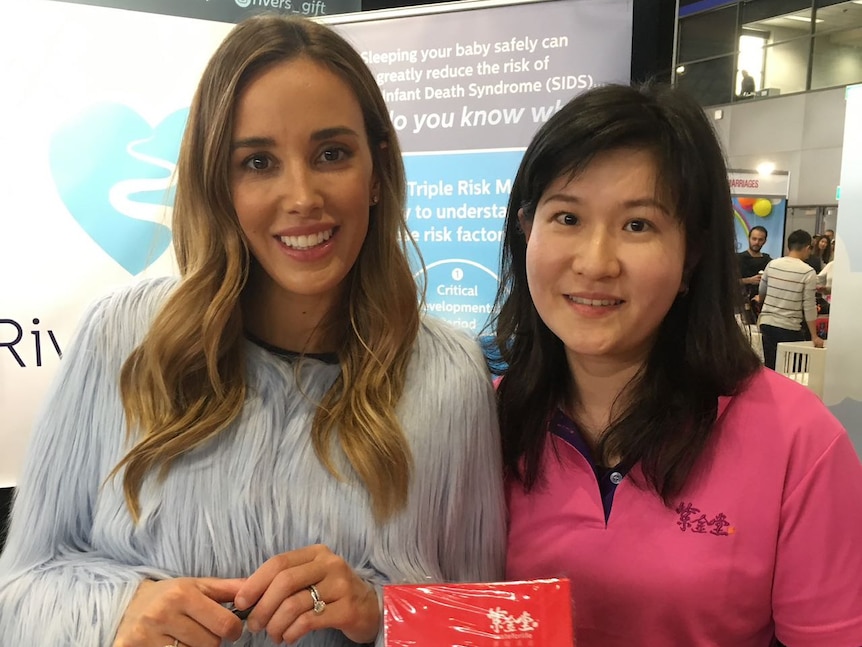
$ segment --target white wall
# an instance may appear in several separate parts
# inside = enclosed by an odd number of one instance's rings
[[[845,114],[844,88],[833,88],[827,90],[741,102],[707,109],[707,115],[711,118],[724,148],[731,168],[752,169],[765,160],[774,162],[777,170],[787,170],[790,174],[790,186],[788,200],[790,205],[824,205],[835,204],[835,192],[840,180]],[[714,120],[715,109],[723,110],[723,119]]]
[[[862,364],[862,344],[859,343],[862,317],[862,220],[859,216],[862,212],[862,84],[848,88],[846,129],[844,141],[841,180],[842,193],[837,214],[835,271],[833,281],[833,308],[830,314],[824,401],[849,431],[858,451],[862,456]]]

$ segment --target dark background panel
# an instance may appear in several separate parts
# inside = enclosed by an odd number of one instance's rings
[[[680,19],[679,36],[679,52],[678,61],[682,63],[731,53],[736,51],[737,5],[727,7],[694,15]]]
[[[682,88],[698,100],[700,104],[706,106],[730,103],[733,97],[732,92],[734,77],[734,55],[727,56],[685,65],[685,73],[678,76],[676,80],[678,87]]]
[[[14,494],[14,488],[0,488],[0,550],[4,546],[7,533],[7,521],[11,505],[12,498]]]
[[[676,8],[674,0],[634,0],[633,8],[632,63],[631,72],[632,80],[637,82],[653,79],[670,83],[673,57],[673,46],[675,15]]]
[[[261,13],[271,13],[298,14],[311,17],[359,11],[361,7],[361,0],[130,0],[53,0],[60,2],[112,8],[225,22],[238,22],[249,16]]]

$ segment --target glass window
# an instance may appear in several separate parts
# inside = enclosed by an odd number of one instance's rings
[[[766,95],[785,94],[806,91],[811,38],[802,38],[796,40],[764,47],[764,76],[762,89],[758,91],[759,96]]]
[[[679,20],[679,46],[677,60],[682,63],[732,53],[736,48],[737,7],[734,5],[729,7],[697,14],[683,18]]]
[[[832,31],[856,28],[862,28],[862,0],[843,2],[823,7],[817,9],[815,30],[818,34]]]
[[[703,106],[731,103],[734,83],[734,76],[733,55],[727,56],[685,65],[677,68],[676,82],[678,86],[686,90]]]
[[[791,19],[790,24],[794,22],[804,23],[804,19],[808,19],[810,24],[811,8],[813,4],[812,0],[749,0],[741,3],[741,23],[746,27],[753,23],[762,21],[766,22],[772,19],[784,17],[788,15],[795,15],[796,19]]]
[[[747,30],[740,36],[737,63],[735,94],[739,97],[748,97],[752,96],[763,87],[763,77],[765,62],[765,54],[764,49],[768,41],[767,37],[763,32],[751,31]]]
[[[820,35],[815,38],[814,46],[811,89],[816,89],[855,83],[862,81],[862,28],[848,30]]]
[[[741,20],[744,34],[753,31],[765,35],[769,44],[787,41],[810,35],[812,28],[811,18],[812,18],[811,0],[805,0],[804,6],[800,7],[798,2],[787,2],[783,1],[779,4],[772,2],[753,2],[743,4]],[[817,23],[821,23],[818,15]]]

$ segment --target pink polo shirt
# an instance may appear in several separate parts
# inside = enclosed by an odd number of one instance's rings
[[[741,395],[721,399],[715,439],[696,465],[689,484],[668,508],[654,492],[637,486],[644,479],[637,465],[617,486],[607,525],[595,474],[586,458],[563,439],[550,434],[543,465],[544,483],[527,495],[514,483],[508,489],[510,517],[507,580],[563,576],[572,579],[577,647],[769,647],[773,634],[790,647],[859,647],[862,643],[862,465],[844,429],[809,390],[765,368],[757,374]]]

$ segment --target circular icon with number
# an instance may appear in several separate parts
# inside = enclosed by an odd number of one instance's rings
[[[460,268],[455,268],[454,270],[453,268],[451,275],[452,279],[456,281],[460,281],[463,279],[464,273],[462,269]]]

